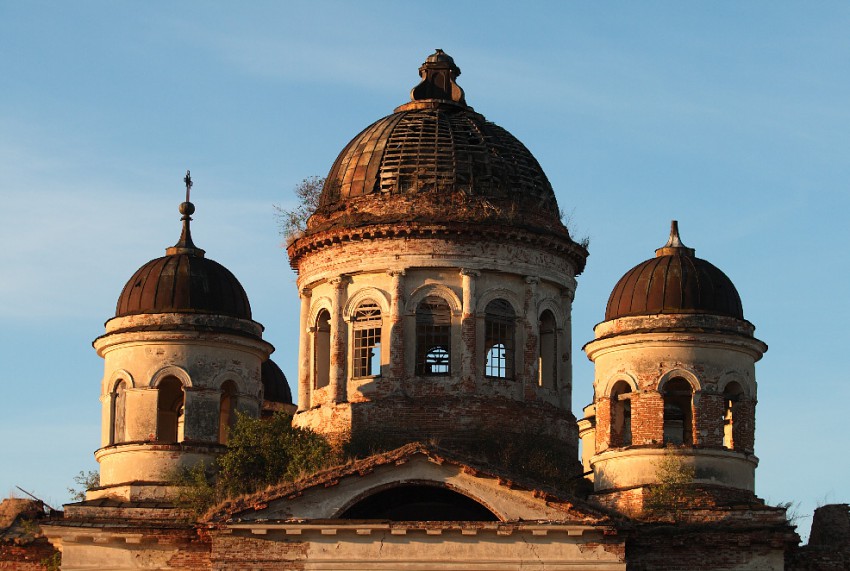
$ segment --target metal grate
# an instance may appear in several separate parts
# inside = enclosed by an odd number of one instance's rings
[[[357,308],[354,315],[353,369],[352,373],[355,378],[380,375],[381,341],[381,314],[380,307],[373,300],[368,300],[361,303]]]
[[[514,345],[515,314],[511,305],[506,300],[498,299],[490,302],[485,309],[485,345],[486,351],[485,376],[499,378],[512,378],[514,373],[513,361]]]
[[[451,319],[451,311],[448,305],[443,299],[436,296],[428,296],[418,305],[416,313],[416,373],[420,375],[450,375]]]

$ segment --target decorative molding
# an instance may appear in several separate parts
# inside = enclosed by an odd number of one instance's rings
[[[192,386],[191,378],[187,371],[181,367],[174,365],[169,365],[160,369],[153,375],[149,384],[150,388],[156,388],[157,386],[164,378],[172,376],[176,378],[180,381],[184,388],[191,388]]]

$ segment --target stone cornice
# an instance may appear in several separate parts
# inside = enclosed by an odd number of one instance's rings
[[[399,223],[375,224],[352,228],[346,227],[336,228],[300,237],[292,242],[287,248],[291,267],[296,270],[301,257],[337,244],[373,240],[423,238],[451,239],[455,238],[474,239],[481,239],[500,242],[506,240],[540,246],[549,252],[562,255],[571,260],[575,266],[576,277],[583,271],[588,254],[587,250],[567,237],[551,233],[537,233],[504,225],[446,224],[427,224],[400,222]]]

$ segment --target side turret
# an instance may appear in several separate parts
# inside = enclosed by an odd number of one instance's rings
[[[180,240],[161,257],[144,264],[128,281],[119,298],[115,317],[106,322],[106,333],[95,340],[93,346],[106,363],[101,387],[102,421],[101,448],[94,454],[100,465],[100,487],[89,492],[88,499],[107,497],[126,500],[144,500],[169,496],[169,479],[175,469],[213,460],[223,450],[237,410],[258,418],[264,403],[262,368],[274,348],[262,339],[263,326],[252,320],[250,306],[245,291],[230,270],[210,259],[192,241],[190,227],[194,206],[188,199],[191,180],[187,172],[187,199],[180,207],[183,224]]]
[[[754,473],[758,460],[754,455],[755,408],[757,392],[754,366],[768,347],[753,336],[754,326],[744,319],[739,293],[726,275],[682,243],[674,220],[669,241],[656,251],[656,256],[634,267],[617,283],[609,299],[605,321],[595,327],[595,338],[583,348],[595,366],[594,399],[579,424],[585,469],[591,471],[597,499],[619,509],[640,507],[645,487],[659,483],[665,458],[674,457],[674,463],[695,476],[693,484],[745,496],[754,494]]]

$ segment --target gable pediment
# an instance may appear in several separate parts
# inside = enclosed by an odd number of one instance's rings
[[[527,485],[521,486],[500,474],[478,468],[466,461],[420,444],[414,444],[383,454],[379,454],[317,475],[221,506],[214,519],[233,522],[270,521],[288,522],[344,519],[353,506],[378,493],[396,488],[429,486],[449,490],[482,506],[502,522],[527,521],[544,521],[596,525],[609,521],[607,515],[577,500]]]

